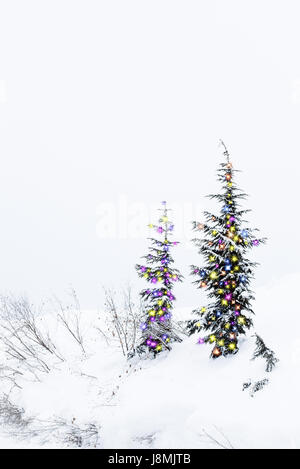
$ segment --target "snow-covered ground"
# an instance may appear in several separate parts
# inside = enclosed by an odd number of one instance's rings
[[[300,336],[297,303],[290,292],[298,292],[299,275],[284,277],[279,283],[257,290],[255,330],[276,353],[280,361],[273,372],[266,374],[264,360],[250,361],[254,348],[254,339],[251,332],[236,356],[214,360],[209,359],[209,346],[196,344],[197,335],[187,338],[181,343],[174,345],[170,353],[161,354],[158,358],[126,361],[116,340],[108,342],[98,330],[105,327],[103,316],[97,312],[87,311],[81,317],[85,352],[57,320],[56,314],[39,317],[40,327],[48,331],[56,347],[57,355],[63,357],[63,361],[53,356],[44,356],[50,372],[38,372],[36,380],[31,373],[23,372],[21,365],[18,370],[22,375],[15,377],[17,386],[6,380],[1,379],[1,395],[6,394],[11,404],[24,411],[18,422],[14,424],[6,418],[0,429],[0,447],[69,447],[74,446],[108,448],[300,448],[299,372],[300,358]],[[267,377],[270,383],[252,396],[249,390],[243,390],[243,384],[251,379],[253,383]],[[12,360],[2,351],[0,357],[0,366],[12,366]]]

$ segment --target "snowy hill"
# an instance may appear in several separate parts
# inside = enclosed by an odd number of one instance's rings
[[[263,337],[267,345],[275,351],[280,361],[272,373],[266,373],[264,360],[250,361],[255,345],[251,333],[241,346],[240,352],[234,356],[213,360],[209,359],[209,346],[196,344],[197,336],[193,336],[174,346],[172,352],[161,354],[158,358],[126,361],[116,338],[109,340],[100,332],[108,323],[100,313],[86,311],[80,317],[84,350],[54,314],[39,317],[38,324],[45,337],[55,345],[55,353],[44,353],[41,359],[44,364],[35,372],[7,354],[5,347],[1,344],[0,361],[1,369],[0,447],[74,447],[121,448],[295,448],[300,447],[300,414],[298,400],[299,387],[300,335],[297,328],[298,312],[290,292],[297,291],[299,276],[289,276],[278,284],[258,291],[256,305],[255,330]],[[243,391],[243,382],[253,382],[269,377],[269,384],[251,396],[251,386]],[[286,317],[295,327],[286,329],[283,321]]]

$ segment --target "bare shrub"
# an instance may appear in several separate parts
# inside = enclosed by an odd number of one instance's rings
[[[48,373],[50,369],[48,358],[52,357],[64,362],[64,359],[55,346],[48,332],[43,330],[38,324],[38,320],[40,314],[29,302],[25,297],[17,298],[10,296],[1,296],[0,301],[0,345],[8,358],[13,361],[14,375],[18,372],[18,364],[22,366],[22,372],[28,371],[34,375],[35,379],[39,379],[37,373],[42,372]]]
[[[83,426],[78,425],[73,422],[71,425],[64,424],[63,429],[64,435],[63,440],[66,444],[70,444],[77,447],[97,447],[100,439],[100,430],[98,426],[93,423],[87,424]]]
[[[24,430],[33,420],[28,418],[28,419],[24,417],[24,410],[18,407],[12,403],[9,399],[7,395],[3,395],[0,400],[0,423],[9,427],[17,427],[21,430]]]
[[[83,336],[81,323],[82,313],[80,303],[74,289],[71,289],[71,296],[73,300],[73,304],[70,306],[64,306],[61,301],[56,298],[56,303],[58,304],[60,312],[59,311],[58,317],[62,324],[81,349],[82,352],[85,356],[86,352],[84,345],[84,340]]]
[[[57,418],[50,421],[25,417],[25,411],[11,402],[6,394],[0,400],[0,424],[5,426],[8,435],[21,440],[27,439],[36,440],[38,444],[44,444],[50,441],[54,441],[61,446],[84,447],[97,447],[100,439],[100,427],[94,423],[90,423],[82,425],[77,424],[74,417],[70,423],[62,418]]]
[[[225,435],[221,429],[214,425],[214,432],[216,433],[216,437],[206,431],[205,429],[202,429],[202,432],[201,437],[207,437],[209,442],[213,444],[213,445],[222,449],[234,449],[234,448],[228,437]]]
[[[105,290],[105,308],[108,315],[108,319],[109,323],[108,330],[112,338],[117,340],[124,356],[128,357],[134,354],[140,338],[140,330],[139,326],[141,322],[143,314],[143,305],[140,300],[136,306],[132,298],[132,292],[130,286],[123,292],[121,304],[117,301],[117,296],[115,292],[110,290]]]
[[[22,372],[11,367],[7,366],[0,365],[0,380],[2,384],[8,383],[10,390],[14,389],[15,387],[20,388],[22,387],[17,383],[17,378],[23,376]]]

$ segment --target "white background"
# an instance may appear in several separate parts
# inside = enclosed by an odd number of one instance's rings
[[[299,23],[300,6],[298,1],[282,0],[130,1],[73,1],[28,1],[1,0],[0,9],[0,291],[27,292],[33,300],[54,294],[63,296],[72,283],[85,307],[102,307],[102,285],[118,287],[137,280],[134,265],[145,252],[148,244],[144,237],[119,239],[119,231],[114,239],[101,239],[97,231],[100,205],[109,201],[117,206],[120,197],[125,197],[129,204],[140,202],[147,210],[167,199],[170,203],[209,206],[203,196],[216,190],[215,171],[222,155],[217,143],[221,137],[228,145],[234,165],[244,171],[239,176],[240,185],[250,194],[248,204],[253,210],[251,219],[269,239],[268,246],[255,250],[255,258],[262,263],[256,276],[261,287],[286,274],[298,271],[297,244],[299,221],[298,203],[300,98]],[[177,264],[187,277],[189,262],[200,263],[195,251],[190,248],[191,235],[181,236],[182,245],[177,248]],[[198,298],[188,278],[185,287],[181,287],[179,305],[192,305]]]

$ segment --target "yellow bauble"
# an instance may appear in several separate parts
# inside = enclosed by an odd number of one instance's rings
[[[163,216],[161,220],[162,220],[162,222],[166,223],[168,221],[168,217],[167,216]]]
[[[236,347],[235,343],[230,343],[228,346],[228,347],[230,350],[234,350]]]
[[[216,336],[215,335],[211,335],[209,338],[210,342],[212,343],[216,341]]]
[[[217,279],[218,277],[218,275],[216,271],[212,271],[214,272],[211,272],[210,277],[212,279]]]
[[[223,306],[227,306],[228,305],[228,301],[224,299],[221,301],[221,303]]]
[[[153,224],[149,224],[148,226],[149,228],[153,228]]]
[[[150,316],[155,316],[155,310],[150,310],[149,313]]]
[[[206,308],[204,307],[201,308],[201,313],[202,313],[206,312]]]
[[[217,235],[217,231],[215,230],[213,230],[212,233],[213,236],[216,236]]]
[[[241,325],[245,324],[246,320],[245,321],[245,317],[241,316],[237,319],[238,324],[242,324]]]
[[[161,282],[162,280],[162,278],[160,276],[158,279],[158,282]]]
[[[148,278],[149,276],[146,272],[143,276],[144,278]]]
[[[224,327],[226,328],[224,329],[229,329],[230,327],[230,323],[226,323]]]
[[[196,326],[199,328],[201,327],[201,323],[199,322],[195,324],[197,325]]]
[[[221,347],[225,345],[225,341],[222,339],[220,340],[219,340],[217,344],[219,345],[217,346],[221,346]]]
[[[157,345],[156,349],[157,351],[161,351],[162,350],[162,346],[161,345]]]

